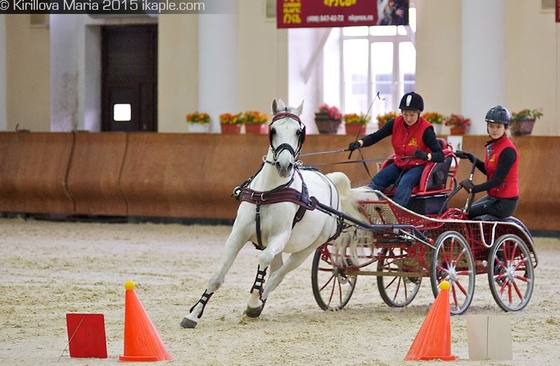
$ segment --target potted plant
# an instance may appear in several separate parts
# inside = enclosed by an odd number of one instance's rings
[[[459,114],[452,114],[449,116],[444,118],[445,122],[444,121],[445,126],[450,126],[450,135],[460,135],[465,134],[467,127],[471,125],[471,120]]]
[[[245,126],[246,133],[257,134],[267,134],[267,124],[269,119],[268,115],[255,110],[256,111],[247,111],[243,114],[241,118]]]
[[[346,133],[351,135],[366,134],[366,125],[371,121],[371,116],[366,115],[362,113],[359,114],[355,113],[351,113],[349,114],[344,114],[342,118],[345,123]]]
[[[441,129],[444,118],[444,117],[441,113],[435,112],[424,112],[421,116],[429,122],[434,126],[434,130],[437,134],[441,134]]]
[[[511,128],[512,134],[517,135],[528,135],[532,133],[533,126],[537,119],[541,118],[543,115],[541,109],[524,109],[517,112],[513,112],[511,116]]]
[[[384,114],[378,115],[376,118],[378,122],[378,129],[380,129],[389,121],[398,117],[398,113],[396,112],[392,112],[392,111]]]
[[[186,115],[187,126],[188,132],[208,132],[209,130],[210,117],[208,113],[204,113],[196,111],[197,112],[190,113]]]
[[[331,134],[336,134],[339,127],[341,123],[341,113],[337,106],[331,106],[325,103],[322,103],[315,114],[315,121],[317,126],[320,133]]]
[[[221,130],[223,134],[239,134],[241,129],[242,117],[242,113],[232,114],[229,113],[219,114],[220,126],[221,124]]]

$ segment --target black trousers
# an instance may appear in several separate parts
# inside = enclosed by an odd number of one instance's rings
[[[487,195],[473,203],[469,211],[468,216],[471,219],[475,217],[483,215],[488,214],[501,218],[505,218],[513,214],[517,206],[518,202],[518,198],[506,199],[500,199],[491,197]]]

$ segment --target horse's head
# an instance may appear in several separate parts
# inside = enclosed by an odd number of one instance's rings
[[[303,108],[303,102],[296,108],[286,106],[282,100],[275,99],[272,104],[272,109],[273,117],[269,127],[270,154],[267,158],[267,162],[275,166],[280,176],[285,177],[291,176],[296,161],[301,151],[305,138],[306,131],[305,126],[301,121],[299,117]]]

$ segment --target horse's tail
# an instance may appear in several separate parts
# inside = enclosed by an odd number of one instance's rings
[[[347,175],[341,172],[333,172],[335,173],[330,173],[326,175],[334,184],[341,198],[341,201],[343,202],[346,200],[343,198],[347,198],[351,197],[351,184],[350,180]],[[343,205],[343,212],[344,210],[344,203]]]
[[[339,193],[341,201],[342,211],[353,217],[365,219],[359,209],[359,201],[377,199],[377,195],[368,187],[351,188],[351,182],[347,175],[341,172],[327,173],[327,177],[333,182]]]

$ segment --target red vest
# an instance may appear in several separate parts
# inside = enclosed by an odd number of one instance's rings
[[[429,148],[423,143],[423,136],[424,132],[427,128],[432,126],[428,121],[421,117],[418,120],[413,126],[407,126],[402,115],[396,118],[395,117],[392,133],[392,144],[396,156],[395,163],[399,168],[411,168],[415,166],[424,165],[428,162],[417,158],[408,159],[413,155],[413,153],[417,148],[426,152],[430,152]]]
[[[517,158],[501,184],[497,187],[489,189],[487,193],[490,197],[501,198],[513,198],[519,196],[518,181],[518,166],[519,156],[516,147],[508,137],[506,136],[493,142],[486,147],[487,151],[485,162],[485,167],[488,180],[492,179],[496,171],[498,164],[500,154],[505,148],[510,147],[516,151]]]

